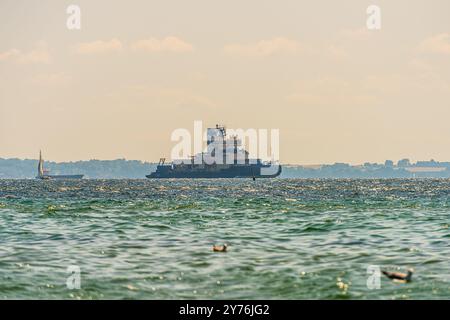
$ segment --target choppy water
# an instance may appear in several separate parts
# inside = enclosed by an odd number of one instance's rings
[[[450,299],[450,180],[276,180],[152,180],[14,181],[0,179],[0,298],[120,299],[125,298],[150,299],[376,299]],[[410,284],[396,284],[382,276],[380,289],[367,289],[367,269],[371,264],[389,269],[413,267],[416,271]],[[66,285],[69,265],[78,265],[81,271],[81,289],[71,291]],[[214,253],[211,249],[214,243],[229,243],[229,253]]]

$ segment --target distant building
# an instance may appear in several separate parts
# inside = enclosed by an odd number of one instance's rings
[[[402,167],[402,168],[411,166],[410,160],[405,158],[406,159],[399,160],[397,164],[398,167]]]
[[[385,166],[388,167],[393,167],[394,166],[394,162],[391,160],[386,160],[385,162]]]
[[[416,166],[421,167],[438,167],[442,165],[440,163],[435,161],[436,160],[431,159],[430,161],[417,161]]]
[[[335,163],[332,165],[330,165],[330,167],[335,168],[349,168],[350,166],[349,164],[345,163]]]

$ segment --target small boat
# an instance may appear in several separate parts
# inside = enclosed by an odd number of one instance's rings
[[[35,179],[43,180],[47,180],[60,179],[58,180],[65,179],[82,179],[84,175],[51,175],[50,176],[49,171],[44,169],[44,161],[42,157],[42,152],[40,151],[38,167],[38,174]]]

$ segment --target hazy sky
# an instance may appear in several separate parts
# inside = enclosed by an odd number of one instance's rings
[[[203,120],[204,125],[223,123],[232,128],[280,128],[281,162],[307,164],[342,162],[358,163],[400,158],[450,160],[450,0],[423,1],[399,0],[374,1],[351,0],[333,1],[265,0],[91,1],[38,1],[0,0],[0,157],[36,158],[41,147],[46,159],[60,161],[66,160],[127,158],[154,161],[169,155],[174,143],[169,140],[175,128],[193,129],[193,120]],[[81,30],[68,30],[66,7],[75,3],[81,7]],[[371,3],[381,7],[381,30],[368,30],[366,9]]]

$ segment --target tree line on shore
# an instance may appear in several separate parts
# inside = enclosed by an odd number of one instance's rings
[[[444,170],[440,171],[410,172],[407,167],[403,167],[381,164],[367,164],[360,166],[353,166],[343,163],[334,163],[336,164],[318,166],[313,168],[299,165],[287,165],[283,166],[283,171],[280,178],[414,178],[428,177],[435,178],[450,178],[450,166]],[[118,159],[116,160],[95,160],[57,163],[49,161],[45,163],[45,168],[49,170],[51,174],[83,174],[85,178],[98,179],[141,179],[156,169],[157,163],[146,162],[135,160]],[[26,159],[4,159],[0,158],[0,179],[29,179],[34,178],[37,174],[38,160]]]

